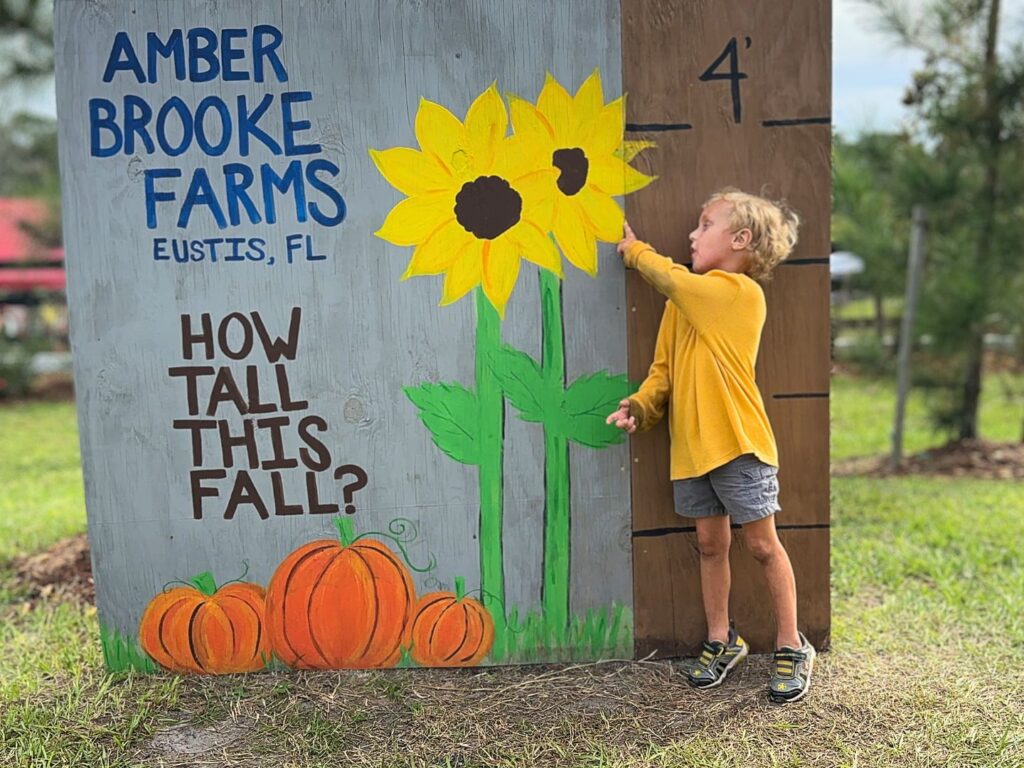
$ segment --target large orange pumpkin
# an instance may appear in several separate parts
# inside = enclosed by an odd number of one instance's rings
[[[488,611],[478,600],[464,596],[464,581],[460,578],[455,578],[455,592],[436,592],[425,595],[417,604],[406,640],[412,659],[422,666],[472,666],[478,664],[490,651],[493,644],[495,631],[493,619]]]
[[[415,591],[408,568],[386,544],[371,538],[355,539],[350,519],[338,518],[337,523],[340,541],[324,540],[313,541],[295,550],[278,566],[268,585],[266,606],[267,628],[271,646],[276,656],[290,666],[311,669],[363,668],[392,666],[400,659],[402,638],[415,602]]]
[[[254,671],[263,668],[270,652],[264,627],[264,589],[256,583],[233,583],[217,588],[211,573],[205,572],[190,580],[191,585],[171,588],[157,595],[149,602],[140,622],[139,637],[141,646],[151,658],[165,668],[177,672],[220,674]]]

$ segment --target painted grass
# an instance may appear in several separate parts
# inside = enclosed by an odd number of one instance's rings
[[[582,616],[571,617],[569,626],[550,626],[541,612],[529,612],[523,619],[519,619],[519,608],[511,608],[506,627],[498,626],[491,658],[495,663],[525,663],[556,660],[575,661],[633,657],[632,612],[628,606],[615,603],[607,609],[591,610]]]

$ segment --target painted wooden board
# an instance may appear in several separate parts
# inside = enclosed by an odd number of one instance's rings
[[[699,559],[695,531],[650,536],[643,534],[634,538],[635,557],[650,565],[648,587],[638,591],[635,605],[637,629],[637,655],[655,654],[659,657],[687,655],[706,638],[706,625],[700,596]],[[790,556],[798,589],[798,613],[803,631],[816,649],[830,646],[829,532],[827,528],[781,530],[780,537]],[[730,559],[732,574],[730,614],[735,620],[737,630],[752,647],[768,648],[775,645],[775,628],[770,598],[761,567],[745,546],[741,526],[733,529]]]
[[[685,264],[688,234],[696,224],[702,202],[724,185],[786,199],[803,218],[798,246],[766,292],[768,314],[759,357],[758,383],[780,448],[780,512],[776,521],[788,542],[808,524],[827,541],[829,484],[828,467],[829,290],[827,276],[830,204],[831,4],[817,0],[781,0],[769,3],[713,3],[702,0],[623,0],[623,80],[630,97],[627,120],[632,138],[655,140],[658,146],[637,158],[640,170],[659,174],[659,182],[626,199],[627,216],[639,236]],[[683,557],[684,547],[655,541],[659,535],[676,542],[691,523],[675,515],[668,475],[668,430],[661,426],[631,440],[637,652],[688,653],[697,650],[705,632],[697,559]],[[640,381],[648,371],[664,300],[638,276],[628,276],[629,376]],[[828,543],[799,554],[800,626],[813,641],[828,639]],[[733,576],[733,617],[754,651],[770,651],[774,636],[764,628],[771,615],[766,601],[747,582],[757,571],[745,566]],[[669,579],[674,598],[664,600]]]
[[[305,667],[477,664],[630,655],[633,646],[628,444],[602,420],[627,390],[624,272],[610,242],[622,231],[616,198],[648,181],[624,167],[620,19],[616,0],[565,3],[371,0],[58,2],[56,6],[57,84],[71,324],[89,526],[105,653],[112,668],[161,666],[184,672],[250,671],[273,665]]]

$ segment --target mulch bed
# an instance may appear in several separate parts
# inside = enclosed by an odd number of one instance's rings
[[[949,442],[941,447],[905,457],[898,468],[891,468],[888,456],[875,456],[855,458],[833,463],[832,474],[836,476],[902,476],[915,474],[936,476],[969,477],[988,479],[1024,479],[1024,443],[1007,443],[976,439]]]
[[[95,593],[88,540],[84,533],[57,542],[47,550],[31,555],[14,558],[13,567],[16,581],[28,590],[28,600],[61,596],[91,604],[95,598]]]

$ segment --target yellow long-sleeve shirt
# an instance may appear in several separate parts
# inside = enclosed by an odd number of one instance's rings
[[[658,334],[653,362],[640,390],[629,398],[639,431],[650,429],[668,412],[671,447],[671,480],[698,477],[744,453],[753,453],[767,464],[778,467],[777,444],[755,380],[755,365],[766,315],[765,295],[758,283],[746,275],[714,269],[701,276],[657,253],[649,244],[637,241],[627,249],[624,260],[627,267],[634,268],[661,293],[668,297]]]

